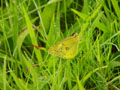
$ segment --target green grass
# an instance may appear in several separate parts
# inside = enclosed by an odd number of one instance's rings
[[[119,4],[120,4],[119,0],[17,0],[1,0],[0,11],[0,89],[3,90],[120,90],[120,9]],[[80,38],[80,42],[78,50],[78,54],[74,58],[70,59],[63,59],[59,57],[50,55],[48,52],[48,50],[51,46],[67,37],[71,36],[75,33],[78,33]],[[44,49],[38,49],[31,46],[33,45],[39,46]]]

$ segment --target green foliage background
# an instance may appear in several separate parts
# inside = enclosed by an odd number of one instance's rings
[[[120,0],[1,0],[0,5],[0,89],[3,90],[64,90],[119,90],[120,88],[120,6]],[[78,53],[76,57],[72,59],[63,59],[56,56],[49,55],[47,51],[52,45],[69,36],[73,35],[74,33],[78,33],[80,37],[80,41]],[[34,45],[44,48],[40,50],[31,46]]]

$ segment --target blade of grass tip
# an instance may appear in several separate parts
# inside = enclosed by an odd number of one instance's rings
[[[17,39],[17,44],[15,50],[14,49],[13,56],[14,56],[17,50],[17,47],[19,51],[20,51],[22,44],[24,40],[28,34],[28,31],[26,27],[25,29],[23,29],[21,33],[19,35]],[[33,27],[35,30],[41,28],[39,26],[35,26]]]
[[[111,0],[112,4],[113,4],[113,8],[114,8],[117,15],[120,21],[120,9],[118,5],[118,1],[116,0]]]
[[[79,79],[79,77],[77,75],[76,77],[79,88],[79,90],[86,90]]]
[[[90,17],[88,20],[90,20],[90,19],[95,17],[96,16],[103,5],[104,4],[104,0],[101,0],[100,4],[99,5],[92,15]]]
[[[91,29],[93,29],[94,30],[98,24],[98,23],[103,15],[103,12],[99,12],[99,16],[98,14],[91,25]]]
[[[72,11],[76,14],[81,18],[84,20],[86,20],[87,17],[89,17],[85,14],[78,11],[74,9],[71,9],[71,11]]]
[[[33,44],[38,45],[36,39],[34,31],[30,20],[28,15],[27,14],[27,13],[24,7],[22,7],[22,8],[25,18],[28,29],[28,31],[29,33]]]
[[[8,60],[6,59],[7,57],[8,56],[4,56],[4,59],[1,59],[5,61],[4,62],[3,68],[3,70],[1,66],[0,69],[0,90],[15,90],[12,88],[13,87],[9,85],[10,81],[8,84],[5,74],[6,76],[7,71],[6,73],[6,61],[5,60]],[[5,83],[5,84],[4,85],[4,83]]]
[[[90,17],[87,16],[86,14],[84,14],[77,11],[77,10],[71,9],[74,13],[76,13],[79,17],[81,17],[82,19],[86,21],[85,24],[83,24],[82,28],[81,28],[81,32],[79,33],[79,36],[81,36],[81,33],[83,33],[86,29],[88,27],[89,23],[88,23]],[[78,26],[79,26],[79,23],[78,23]],[[77,25],[77,23],[76,24]],[[88,17],[88,18],[87,17]],[[87,19],[86,19],[87,18]],[[79,27],[78,27],[79,28]]]
[[[12,88],[13,87],[9,85],[7,81],[6,82],[6,89],[4,89],[4,79],[3,81],[4,77],[1,69],[0,67],[0,90],[15,90]]]
[[[74,22],[76,23],[72,25],[69,29],[70,33],[69,31],[69,35],[71,35],[77,30],[81,27],[80,26],[78,22]],[[73,29],[74,29],[74,30],[73,31]]]
[[[33,44],[38,46],[37,40],[35,36],[34,30],[33,30],[31,22],[25,9],[23,5],[22,8],[22,10],[24,14],[26,22],[30,36],[31,39]],[[40,64],[42,61],[42,59],[41,52],[36,49],[35,48],[35,53]]]
[[[109,86],[107,85],[112,84],[112,82],[116,82],[115,81],[120,79],[120,75],[116,77],[110,81],[105,85]]]
[[[100,5],[97,8],[92,15],[87,18],[86,23],[83,27],[81,31],[83,32],[88,26],[89,25],[89,22],[91,19],[95,18],[95,16],[97,15],[103,5],[103,0],[101,1]],[[94,20],[94,23],[92,24],[92,29],[94,25],[94,27],[97,27],[95,25],[96,24],[95,22],[98,22],[99,20],[100,19],[103,13],[102,12],[98,15],[98,17]],[[94,23],[95,23],[95,24]]]
[[[3,72],[4,79],[3,77],[4,85],[4,90],[6,90],[6,82],[7,84],[6,79],[6,56],[4,56],[4,72],[3,70],[4,74]]]
[[[86,14],[88,14],[89,10],[89,7],[88,2],[89,4],[88,0],[84,0],[82,12]]]
[[[78,90],[78,88],[76,84],[72,89],[73,90]]]
[[[106,43],[115,37],[120,34],[120,31],[119,31],[113,35],[100,45],[101,46],[106,45],[104,44],[108,44]]]
[[[46,39],[47,37],[47,35],[45,31],[45,27],[42,21],[43,21],[40,13],[41,13],[41,8],[39,12],[39,10],[37,10],[37,12],[40,18],[41,23],[45,37]],[[35,1],[33,0],[34,6],[35,4],[36,9],[38,9],[38,6],[37,5]],[[44,37],[43,36],[43,38],[44,38]]]
[[[16,60],[8,56],[7,57],[7,61],[9,61],[15,63],[16,63],[16,61]],[[6,56],[6,54],[0,53],[0,58],[4,59],[4,56]],[[18,60],[17,63],[21,64],[20,63]]]
[[[21,88],[19,89],[22,90],[28,90],[28,89],[23,81],[17,78],[17,76],[12,72],[10,72],[12,77],[13,77],[14,80],[17,85],[17,87]]]
[[[13,53],[13,56],[16,54],[17,48],[20,52],[22,44],[24,40],[28,34],[28,31],[23,31],[25,32],[21,32],[17,39],[17,42],[16,47]]]
[[[101,69],[106,68],[109,66],[104,66],[102,67],[96,68],[96,69],[90,72],[84,77],[82,78],[81,83],[84,85],[87,79],[95,72]]]
[[[81,32],[84,32],[84,29],[85,31],[89,24],[88,22],[97,15],[103,4],[103,0],[102,0],[100,4],[96,10],[95,10],[93,14],[86,19],[87,16],[85,14],[85,17],[83,17],[83,14],[73,9],[71,10],[74,12],[79,15],[80,15],[81,18],[85,20],[86,20],[86,22],[83,26],[81,30]],[[79,32],[79,37],[81,35]]]
[[[38,86],[36,87],[39,88],[38,85],[38,77],[37,79],[38,76],[34,69],[33,70],[32,66],[28,60],[27,62],[27,60],[23,54],[22,55],[22,56],[24,60],[25,64],[29,69],[29,71],[33,78],[33,82],[35,86]],[[36,89],[38,90],[40,89],[38,89]]]

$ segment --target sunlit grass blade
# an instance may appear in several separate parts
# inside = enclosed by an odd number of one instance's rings
[[[118,4],[119,2],[115,0],[111,0],[112,3],[116,13],[120,21],[120,8]]]
[[[22,8],[25,18],[28,29],[28,31],[30,35],[32,41],[32,45],[33,44],[38,46],[37,40],[35,36],[34,29],[33,30],[32,25],[27,13],[24,7],[22,5]],[[35,51],[37,58],[40,64],[42,61],[42,57],[40,51],[39,52],[36,48]]]
[[[77,81],[79,88],[79,90],[86,90],[79,79],[77,75],[76,79],[77,77]]]
[[[35,72],[35,71],[30,63],[25,57],[22,53],[22,56],[24,60],[25,64],[29,70],[29,71],[32,76],[33,82],[35,87],[36,85],[38,89],[38,79],[37,72]]]
[[[17,85],[16,89],[17,88],[18,88],[22,90],[28,90],[28,89],[25,84],[26,83],[21,80],[22,79],[17,78],[17,77],[13,71],[10,72],[14,80]]]
[[[105,66],[97,68],[96,69],[90,72],[84,77],[82,78],[81,83],[84,85],[86,82],[88,78],[90,78],[91,75],[97,71],[101,69],[107,68],[109,66]]]

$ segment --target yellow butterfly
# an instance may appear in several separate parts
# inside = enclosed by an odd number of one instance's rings
[[[68,37],[65,39],[50,47],[48,51],[48,53],[54,56],[58,56],[62,58],[68,59],[73,58],[76,56],[78,50],[79,42],[79,36],[77,33],[72,36]]]

